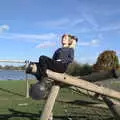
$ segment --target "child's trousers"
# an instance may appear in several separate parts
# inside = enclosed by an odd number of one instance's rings
[[[47,69],[51,70],[55,72],[64,73],[66,70],[68,65],[65,63],[60,62],[62,61],[57,61],[46,56],[40,56],[39,61],[38,67],[40,68],[38,68],[40,73],[42,77],[47,77],[46,71]]]

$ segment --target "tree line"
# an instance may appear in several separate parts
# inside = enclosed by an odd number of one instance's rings
[[[80,64],[76,62],[73,63],[69,65],[67,72],[69,74],[75,76],[81,76],[90,74],[94,72],[109,71],[113,69],[116,70],[120,70],[119,58],[118,57],[115,51],[111,50],[106,50],[101,53],[100,54],[97,59],[96,63],[92,65],[86,64]]]
[[[0,65],[0,69],[3,70],[24,70],[25,69],[25,65],[19,66],[7,65],[4,66]]]

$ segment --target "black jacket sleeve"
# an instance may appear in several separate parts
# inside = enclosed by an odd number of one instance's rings
[[[59,53],[60,48],[56,50],[53,55],[52,59],[57,60],[58,56],[58,51]]]

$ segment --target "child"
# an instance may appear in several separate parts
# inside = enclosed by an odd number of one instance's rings
[[[76,43],[78,40],[75,36],[64,34],[62,37],[61,44],[62,42],[62,47],[56,50],[54,54],[52,59],[46,56],[40,56],[39,61],[39,63],[37,65],[37,72],[35,73],[34,74],[38,80],[45,79],[43,78],[47,77],[46,70],[49,69],[55,72],[64,73],[66,70],[69,64],[72,63],[72,62],[74,58],[74,48],[76,44]],[[31,73],[29,68],[28,70],[27,68],[26,73]]]

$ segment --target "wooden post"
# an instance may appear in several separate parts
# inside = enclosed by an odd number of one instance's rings
[[[54,85],[51,90],[50,94],[49,95],[46,103],[42,114],[40,120],[48,120],[52,112],[53,106],[54,108],[55,101],[57,97],[60,87],[58,85]]]
[[[29,83],[28,78],[26,73],[25,72],[26,76],[26,98],[29,98]],[[29,61],[24,62],[27,63],[25,65],[25,69],[26,69],[29,63]]]
[[[26,98],[29,98],[29,82],[27,78],[27,73],[26,75]]]
[[[89,82],[82,79],[78,79],[78,78],[63,74],[54,72],[49,70],[47,70],[48,77],[56,81],[60,82],[74,86],[82,88],[92,92],[98,93],[103,95],[118,99],[120,99],[120,92],[107,88],[106,88],[102,86],[95,85],[94,83]]]
[[[111,101],[108,97],[104,96],[102,96],[102,97],[104,101],[107,105],[114,116],[116,120],[120,120],[120,106],[115,104],[113,104],[115,103]]]

